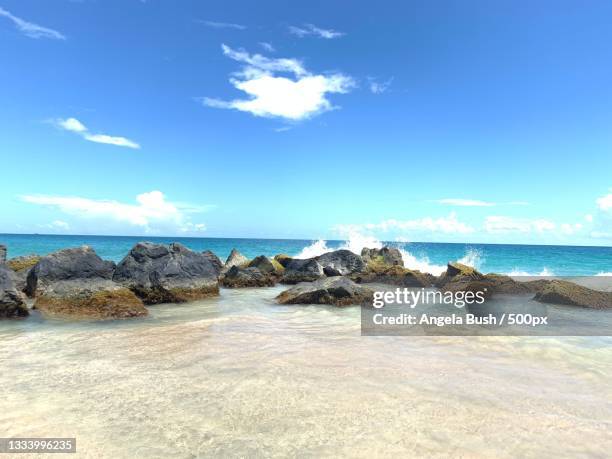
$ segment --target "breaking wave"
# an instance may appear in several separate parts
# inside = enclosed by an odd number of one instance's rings
[[[515,269],[508,273],[506,274],[509,276],[514,277],[514,276],[518,277],[522,276],[543,277],[551,277],[556,275],[546,267],[544,267],[542,271],[538,273],[531,272],[531,273],[526,271]]]

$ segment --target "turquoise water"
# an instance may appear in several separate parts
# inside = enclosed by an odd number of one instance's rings
[[[543,246],[529,245],[462,244],[439,243],[389,243],[403,249],[406,266],[438,274],[448,261],[461,261],[485,272],[493,272],[528,275],[548,274],[553,275],[594,275],[612,272],[612,247]],[[263,254],[270,256],[280,253],[292,255],[313,256],[326,250],[344,247],[359,251],[363,245],[371,246],[373,241],[328,241],[265,239],[150,237],[57,235],[33,235],[1,234],[0,244],[8,245],[8,257],[34,253],[45,254],[64,248],[86,244],[92,246],[102,258],[120,261],[134,244],[143,240],[162,243],[179,242],[194,250],[211,250],[224,260],[234,247],[250,258]]]

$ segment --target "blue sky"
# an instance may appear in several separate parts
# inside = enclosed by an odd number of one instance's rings
[[[0,232],[307,238],[342,238],[353,231],[391,240],[611,245],[612,237],[612,31],[611,2],[547,1],[530,3],[505,1],[319,2],[213,2],[146,0],[89,1],[49,0],[0,0],[0,150],[3,172],[0,187]]]

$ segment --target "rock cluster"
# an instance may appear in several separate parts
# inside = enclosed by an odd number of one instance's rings
[[[291,259],[284,265],[285,269],[282,277],[281,282],[287,284],[295,284],[301,282],[311,282],[325,277],[348,276],[363,271],[365,264],[361,257],[348,250],[336,250],[319,256],[307,259]]]

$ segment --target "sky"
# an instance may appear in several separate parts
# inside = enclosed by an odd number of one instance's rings
[[[0,233],[152,235],[177,236],[342,239],[356,233],[400,241],[612,245],[612,3],[571,1],[336,1],[332,2],[129,0],[0,0]]]

